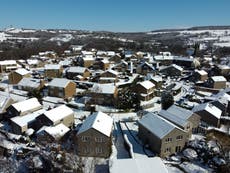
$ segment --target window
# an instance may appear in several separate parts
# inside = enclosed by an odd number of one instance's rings
[[[100,147],[96,147],[96,153],[102,153],[102,148]]]
[[[104,142],[105,141],[103,137],[95,137],[95,141],[98,142]]]
[[[182,151],[181,150],[181,146],[176,146],[176,147],[175,151],[178,152]]]
[[[82,136],[81,138],[83,142],[88,142],[90,139],[90,137],[86,136]]]
[[[167,153],[171,152],[171,148],[170,147],[165,149],[165,153]]]
[[[182,140],[184,138],[182,137],[184,136],[180,135],[175,138],[178,140]]]
[[[83,150],[84,153],[89,153],[90,151],[91,150],[87,147],[83,148]]]
[[[168,143],[168,142],[172,142],[172,138],[166,138],[165,142]]]

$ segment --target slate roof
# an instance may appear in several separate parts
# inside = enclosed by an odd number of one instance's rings
[[[152,133],[160,139],[164,138],[164,137],[176,128],[177,128],[183,131],[183,130],[178,127],[165,119],[153,113],[147,113],[140,121],[139,119],[139,124],[140,124],[146,128]]]

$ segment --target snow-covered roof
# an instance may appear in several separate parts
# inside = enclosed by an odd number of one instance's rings
[[[222,111],[215,106],[210,103],[203,103],[205,104],[201,104],[196,106],[191,110],[196,113],[197,112],[203,111],[204,110],[206,111],[217,118],[220,119],[222,112]]]
[[[156,87],[154,86],[156,85],[151,82],[147,80],[148,81],[144,81],[140,83],[140,85],[147,89],[152,89],[150,88]]]
[[[168,111],[164,110],[161,110],[159,113],[159,115],[168,120],[171,122],[183,127],[187,124],[188,121],[187,121],[193,114],[193,112],[177,106],[175,105],[173,105],[166,110]]]
[[[75,67],[69,67],[67,70],[67,72],[74,73],[81,73],[81,74],[85,72],[87,69],[88,68],[77,66]]]
[[[20,69],[15,70],[15,72],[21,75],[31,74],[29,73],[31,72],[25,69],[22,68]]]
[[[22,78],[18,84],[18,86],[22,86],[26,87],[37,88],[40,86],[41,80],[40,79],[30,78]]]
[[[119,73],[117,71],[110,69],[106,71],[103,73],[108,73],[106,72],[111,73],[117,76]]]
[[[78,134],[80,134],[92,128],[105,135],[109,137],[111,134],[113,122],[113,119],[109,116],[106,114],[102,112],[96,112],[91,115],[87,117],[87,118],[83,123],[78,132]]]
[[[154,173],[152,172],[161,173],[168,173],[168,171],[165,165],[161,159],[162,158],[156,157],[152,157],[154,158],[143,158],[137,159],[139,158],[131,159],[116,159],[112,160],[112,163],[110,169],[110,173],[117,173],[121,172],[134,173]]]
[[[61,65],[57,64],[46,64],[45,66],[45,70],[54,70],[52,69],[59,70],[61,67]]]
[[[5,61],[0,61],[0,65],[16,65],[17,64],[15,60],[3,60]]]
[[[172,64],[171,67],[173,67],[179,70],[179,71],[183,71],[183,68],[175,64]]]
[[[221,76],[214,76],[210,78],[215,82],[226,82],[227,81],[225,77]]]
[[[68,82],[72,82],[70,80],[63,78],[55,78],[48,84],[49,86],[58,87],[64,88],[70,83]]]
[[[149,78],[157,82],[162,82],[163,80],[162,76],[151,76],[151,78]]]
[[[73,110],[66,106],[67,105],[62,105],[60,106],[55,108],[48,111],[44,112],[44,115],[48,118],[53,122],[59,121],[60,120],[70,115],[73,115],[74,114]]]
[[[45,112],[45,110],[43,109],[36,111],[30,114],[29,114],[23,116],[19,116],[11,118],[11,121],[18,125],[22,127],[28,125],[28,123],[35,120],[36,118],[37,117]]]
[[[6,110],[4,109],[8,108],[6,107],[7,105],[10,101],[11,99],[13,103],[13,100],[10,96],[5,94],[6,93],[0,92],[0,113],[4,113],[2,112]]]
[[[61,123],[55,126],[50,126],[45,128],[44,131],[56,139],[60,139],[62,137],[68,132],[71,130],[63,124]]]
[[[13,106],[18,112],[22,112],[20,113],[22,114],[31,110],[38,110],[42,108],[42,106],[37,99],[38,98],[33,98],[26,100],[16,103],[12,104],[12,108]]]
[[[165,119],[153,113],[147,113],[140,121],[139,119],[139,124],[140,124],[146,128],[152,133],[156,136],[161,139],[163,138],[173,130],[176,128],[180,129],[182,132],[183,130],[178,127]]]
[[[98,84],[96,82],[90,90],[95,93],[110,94],[114,94],[115,90],[116,90],[116,86],[112,83],[106,84]]]
[[[202,70],[195,70],[195,72],[199,73],[201,75],[207,75],[208,73],[206,71]]]

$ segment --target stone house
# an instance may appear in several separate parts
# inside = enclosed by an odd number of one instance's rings
[[[76,77],[80,75],[81,76],[84,78],[90,77],[91,75],[91,73],[88,68],[77,66],[73,67],[69,67],[66,71],[66,77],[69,79],[76,79]]]
[[[76,90],[76,84],[70,80],[62,78],[54,78],[48,85],[48,95],[53,97],[57,97],[67,99],[73,97],[74,94],[75,96]]]
[[[90,94],[91,98],[90,103],[94,104],[103,105],[115,105],[117,99],[118,93],[118,89],[113,83],[111,84],[94,84],[92,88],[90,88]]]
[[[32,113],[36,111],[41,109],[42,107],[42,106],[39,102],[37,98],[32,98],[19,102],[13,104],[7,108],[7,115],[8,117],[23,116],[27,114]]]
[[[147,80],[148,81],[144,81],[137,84],[134,90],[137,92],[135,93],[138,93],[141,100],[145,101],[149,101],[150,100],[154,97],[154,93],[155,85],[151,82]]]
[[[141,63],[141,64],[137,66],[136,71],[138,74],[146,75],[146,74],[150,73],[154,74],[156,72],[154,67],[150,64],[148,62],[145,62]]]
[[[4,73],[12,71],[17,69],[18,67],[18,65],[16,61],[14,60],[3,60],[5,61],[0,61],[0,73]]]
[[[202,70],[195,70],[193,76],[193,78],[197,81],[206,81],[208,78],[208,73],[206,71]]]
[[[188,135],[188,138],[190,138],[192,134],[198,132],[198,130],[200,122],[200,116],[191,111],[180,107],[175,105],[171,105],[167,110],[162,110],[159,112],[159,116],[160,116],[174,124],[178,126],[182,129],[186,131]]]
[[[220,123],[220,119],[222,114],[222,111],[218,108],[210,103],[205,103],[198,105],[193,108],[192,111],[197,114],[201,117],[201,121],[206,125],[211,126],[218,127]]]
[[[8,75],[9,84],[18,84],[18,83],[22,78],[31,77],[31,75],[30,71],[29,71],[25,69],[18,69],[12,72]]]
[[[161,67],[160,70],[161,73],[167,76],[181,76],[183,72],[183,68],[177,65],[173,64],[172,65],[164,67]]]
[[[226,88],[226,83],[227,81],[225,77],[221,76],[213,76],[209,79],[208,83],[209,81],[209,85],[211,88],[218,89],[222,89]]]
[[[13,133],[20,135],[26,132],[27,130],[31,128],[34,129],[36,128],[36,118],[45,112],[45,110],[43,109],[39,109],[41,110],[35,111],[32,113],[27,114],[22,116],[17,116],[10,119],[12,130]]]
[[[37,124],[37,128],[39,128],[43,126],[56,126],[56,125],[61,123],[65,125],[67,127],[72,128],[74,124],[74,114],[73,110],[65,105],[62,105],[47,111],[40,115],[41,116],[36,117]]]
[[[112,134],[113,120],[111,117],[104,113],[100,112],[96,112],[91,115],[89,115],[83,123],[76,135],[77,151],[77,152],[79,156],[95,157],[102,157],[106,158],[110,156],[112,150],[111,149],[112,143],[111,138]]]
[[[57,64],[46,64],[45,67],[44,72],[44,76],[50,79],[54,78],[58,78],[62,77],[63,71],[63,67],[61,65]]]
[[[142,119],[138,121],[138,136],[142,142],[158,155],[163,158],[171,155],[182,150],[188,140],[186,131],[185,131],[179,127],[163,118],[153,113],[146,113],[148,114],[144,115]]]
[[[43,87],[44,89],[45,84],[44,80],[40,79],[30,78],[22,78],[18,84],[17,83],[17,88],[21,90],[30,91],[36,91],[34,90],[38,91],[42,89]]]

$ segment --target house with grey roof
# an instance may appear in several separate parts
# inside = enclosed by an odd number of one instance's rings
[[[44,68],[44,72],[45,76],[46,77],[50,79],[54,78],[58,78],[62,76],[63,72],[63,67],[61,65],[57,64],[46,64]]]
[[[170,66],[162,67],[160,68],[160,72],[165,75],[170,76],[181,76],[183,72],[183,68],[175,64],[171,64]]]
[[[44,80],[40,79],[30,78],[22,78],[18,84],[17,83],[17,87],[19,90],[32,91],[36,90],[37,91],[41,90],[44,86],[45,82],[44,84]]]
[[[102,112],[94,112],[93,114],[88,116],[79,129],[76,136],[77,150],[78,155],[82,156],[93,157],[109,157],[111,153],[111,147],[112,143],[111,138],[112,134],[113,120],[111,117],[106,114]]]
[[[97,84],[95,83],[90,90],[90,94],[91,98],[90,102],[93,104],[104,105],[114,105],[116,100],[118,96],[118,89],[116,85],[113,84],[115,83],[103,84]]]
[[[66,71],[66,77],[69,79],[76,79],[76,77],[80,75],[81,76],[84,78],[90,77],[91,75],[91,73],[88,68],[79,66],[75,66],[73,67],[69,67]]]
[[[200,104],[196,106],[192,109],[193,112],[197,114],[201,117],[201,121],[204,122],[202,123],[208,126],[213,126],[218,127],[220,124],[220,120],[222,113],[222,111],[218,108],[212,104],[210,103],[202,103],[204,104]]]
[[[73,97],[73,96],[76,92],[76,85],[73,81],[63,78],[54,78],[48,85],[48,95],[53,97],[57,97],[67,99]]]
[[[166,119],[172,123],[176,124],[178,126],[184,130],[188,132],[188,137],[190,137],[193,132],[197,132],[198,130],[199,125],[200,121],[200,116],[191,111],[184,108],[178,107],[180,106],[172,105],[166,110],[162,110],[159,112],[159,116],[164,117],[162,118]]]
[[[188,140],[187,136],[187,132],[178,126],[163,118],[153,113],[146,113],[148,114],[144,115],[142,119],[138,121],[138,136],[146,146],[148,146],[150,149],[161,157],[166,157],[174,153],[181,151],[185,145],[185,144]]]
[[[140,64],[139,64],[136,69],[136,71],[138,74],[147,75],[145,74],[150,73],[155,74],[156,72],[155,68],[151,65],[153,64],[149,64],[148,62],[144,62]]]

